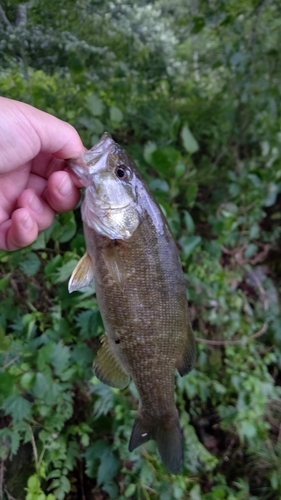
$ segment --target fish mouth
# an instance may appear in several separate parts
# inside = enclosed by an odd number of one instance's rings
[[[83,153],[78,158],[72,158],[67,160],[68,165],[74,172],[84,187],[87,187],[93,183],[93,178],[92,176],[105,168],[108,155],[112,150],[114,146],[117,146],[115,142],[112,138],[110,133],[105,132],[102,136],[99,142],[95,145],[89,150]]]

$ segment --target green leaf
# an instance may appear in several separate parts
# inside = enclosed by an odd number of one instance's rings
[[[246,421],[243,421],[241,424],[240,431],[242,435],[249,439],[255,437],[257,433],[256,427],[250,422]]]
[[[106,386],[106,385],[99,382],[95,385],[94,390],[94,392],[99,395],[99,396],[95,402],[94,407],[94,414],[97,420],[101,415],[107,415],[114,406],[114,394],[111,387]]]
[[[78,123],[90,131],[94,133],[91,139],[92,143],[93,144],[97,143],[99,139],[99,135],[101,135],[104,130],[104,125],[101,121],[101,120],[93,116],[89,117],[91,118],[84,116],[79,117]]]
[[[181,132],[181,136],[183,143],[184,148],[185,148],[188,153],[192,154],[198,151],[199,147],[197,140],[195,138],[191,132],[187,124],[185,124],[182,129]]]
[[[29,490],[32,490],[37,493],[40,488],[40,480],[36,473],[34,474],[28,478],[27,485]]]
[[[2,327],[0,327],[0,353],[4,353],[8,351],[12,341],[12,337],[9,335],[7,335]]]
[[[118,458],[114,455],[110,449],[107,449],[103,454],[101,458],[101,461],[100,465],[98,469],[97,482],[98,486],[100,486],[105,483],[105,484],[112,480],[118,471],[120,466],[120,462]]]
[[[19,449],[20,445],[20,437],[19,433],[15,430],[13,431],[12,431],[10,436],[11,438],[10,456],[16,455]]]
[[[270,481],[272,489],[276,491],[277,490],[278,490],[280,483],[280,478],[277,471],[272,471],[270,475]]]
[[[202,496],[201,497],[201,492],[200,485],[198,484],[196,484],[192,489],[190,492],[190,500],[201,500]]]
[[[263,202],[264,206],[269,207],[270,207],[275,204],[279,191],[279,187],[277,184],[271,183],[268,185],[268,189],[267,194]]]
[[[6,276],[0,279],[0,291],[2,291],[6,289],[9,283],[10,277],[9,275]]]
[[[87,96],[86,99],[87,106],[89,110],[94,116],[98,116],[102,115],[103,111],[103,104],[101,100],[97,95],[93,93],[93,94]]]
[[[44,231],[40,233],[39,233],[35,241],[32,245],[31,248],[34,250],[42,250],[46,248],[46,242],[47,244],[46,232]]]
[[[56,270],[53,280],[54,283],[62,283],[68,280],[70,277],[78,261],[76,259],[72,259],[66,263]]]
[[[192,254],[194,250],[201,242],[201,237],[199,236],[192,236],[188,237],[183,237],[180,239],[180,243],[183,248],[183,257],[186,259]]]
[[[151,141],[149,141],[145,144],[144,148],[143,153],[144,158],[147,163],[150,163],[151,161],[152,154],[155,150],[156,152],[157,147],[156,143]]]
[[[192,235],[194,233],[195,229],[194,221],[189,213],[190,212],[184,211],[184,218],[185,224],[187,228],[189,236],[190,235]]]
[[[97,464],[100,458],[106,451],[109,447],[108,443],[106,441],[98,440],[95,443],[89,447],[88,448],[85,453],[86,467],[86,473],[89,477],[94,478],[96,478]]]
[[[167,182],[165,180],[161,179],[157,178],[159,179],[152,179],[149,183],[150,190],[154,192],[159,191],[168,193],[169,191],[169,186]]]
[[[31,405],[29,401],[20,396],[10,396],[3,402],[2,407],[3,410],[6,415],[11,415],[14,421],[16,422],[29,418],[31,413]]]
[[[242,63],[243,62],[245,57],[244,56],[241,52],[236,52],[231,56],[230,61],[232,65],[236,65],[236,66]]]
[[[77,228],[74,214],[71,210],[67,212],[62,214],[61,213],[58,219],[59,223],[54,229],[52,233],[52,237],[55,241],[59,241],[60,243],[64,243],[70,241],[68,240],[72,239],[76,232]]]
[[[3,399],[4,399],[13,393],[13,392],[17,378],[16,376],[11,374],[7,371],[3,371],[5,372],[0,373],[0,403],[1,403]]]
[[[36,398],[44,399],[49,389],[48,381],[46,377],[43,373],[37,372],[35,377],[35,381],[33,386],[32,388],[32,392]]]
[[[203,16],[194,16],[192,19],[193,24],[192,33],[195,34],[199,33],[205,26],[205,20]]]
[[[69,492],[71,488],[71,484],[69,480],[66,476],[62,475],[60,479],[60,488],[64,491],[62,492],[67,493]]]
[[[47,279],[53,280],[53,276],[58,269],[62,264],[63,260],[63,257],[60,255],[56,255],[53,259],[49,260],[44,269],[44,273]]]
[[[189,184],[186,190],[186,197],[188,205],[191,207],[194,205],[197,195],[198,191],[198,184],[196,183],[192,183],[194,184]]]
[[[165,147],[167,148],[159,149],[155,150],[151,155],[150,163],[154,169],[160,173],[165,175],[169,175],[179,161],[181,157],[180,152],[175,149],[171,147]]]
[[[78,121],[79,125],[81,125],[87,129],[93,131],[95,130],[93,123],[94,120],[93,117],[81,116],[80,116]]]
[[[248,259],[252,257],[257,251],[258,250],[258,246],[254,244],[250,243],[247,247],[244,253],[245,258]]]
[[[21,387],[26,390],[28,390],[31,388],[35,381],[35,374],[31,372],[27,372],[23,374],[20,380]]]
[[[63,345],[62,342],[58,342],[60,343],[54,345],[52,350],[50,353],[50,362],[53,366],[55,369],[56,374],[59,375],[63,373],[69,365],[70,353],[70,351],[68,347]]]
[[[186,165],[183,163],[180,162],[176,165],[175,170],[175,174],[177,178],[179,178],[185,173],[186,169]]]
[[[30,276],[35,275],[38,271],[40,267],[41,263],[39,258],[36,253],[32,252],[30,252],[26,257],[20,264],[20,266],[24,273]]]
[[[124,493],[124,495],[126,498],[130,498],[135,493],[136,489],[136,485],[132,483],[126,488],[126,489]]]
[[[93,460],[98,459],[109,449],[109,445],[106,441],[98,440],[86,450],[85,455],[86,460]]]
[[[89,338],[97,336],[99,334],[98,327],[102,324],[101,321],[101,317],[99,311],[93,311],[89,310],[91,311],[85,311],[81,312],[77,318],[77,324],[80,329],[80,333],[83,339],[89,339]]]
[[[119,124],[122,122],[123,118],[123,114],[121,110],[117,107],[115,106],[111,106],[110,109],[110,119],[111,121]]]
[[[107,493],[108,493],[110,500],[114,500],[118,498],[119,494],[119,489],[117,485],[112,481],[113,482],[109,482],[103,485],[102,489]]]

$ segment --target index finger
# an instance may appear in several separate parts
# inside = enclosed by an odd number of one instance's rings
[[[11,165],[15,169],[35,158],[41,152],[48,153],[60,159],[64,159],[79,156],[85,149],[77,132],[71,125],[51,115],[22,102],[11,100],[7,98],[0,97],[0,157],[1,173],[5,173],[11,171]]]

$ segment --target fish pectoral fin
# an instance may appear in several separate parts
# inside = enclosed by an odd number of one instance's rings
[[[195,340],[191,325],[189,323],[188,327],[187,334],[183,348],[182,354],[178,363],[177,368],[180,375],[183,376],[190,372],[194,366],[195,362],[196,354],[196,349]]]
[[[118,286],[122,289],[124,282],[127,278],[126,270],[122,259],[115,245],[113,244],[102,250],[102,255],[108,271],[113,280],[117,283]]]
[[[94,362],[94,372],[99,380],[107,385],[120,389],[124,389],[128,385],[130,380],[130,376],[122,366],[113,351],[109,343],[107,335],[104,335],[101,340],[102,344],[101,348],[98,350],[97,355]]]
[[[71,293],[89,285],[94,279],[94,274],[92,261],[87,251],[81,259],[80,259],[72,273],[68,283],[68,289],[69,293]]]

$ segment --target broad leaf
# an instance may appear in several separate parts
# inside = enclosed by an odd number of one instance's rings
[[[192,154],[198,151],[199,147],[197,140],[195,138],[191,132],[188,126],[189,125],[184,125],[181,131],[181,136],[183,143],[184,148],[185,148],[188,153]]]

